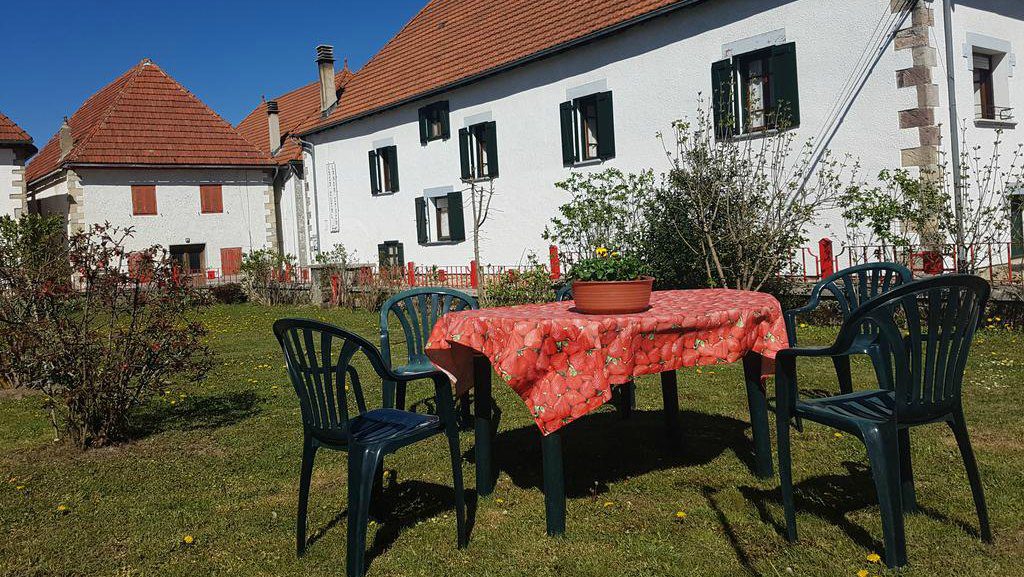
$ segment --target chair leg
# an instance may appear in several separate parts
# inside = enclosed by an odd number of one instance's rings
[[[564,534],[566,521],[566,501],[564,485],[564,475],[560,433],[556,431],[542,437],[543,477],[547,533],[550,537]]]
[[[453,475],[453,485],[455,496],[456,517],[457,525],[457,548],[465,548],[468,544],[466,509],[461,450],[457,431],[453,430],[446,433],[449,444]]]
[[[789,542],[795,542],[797,538],[797,532],[793,489],[790,426],[789,418],[782,414],[777,414],[777,421],[779,472],[780,482],[786,527],[786,537]]]
[[[383,448],[351,446],[349,450],[348,463],[348,515],[346,564],[348,577],[363,577],[365,570],[365,551],[366,535],[373,480],[379,464],[382,460]]]
[[[766,395],[761,386],[762,366],[762,356],[751,351],[743,358],[744,375],[754,448],[755,466],[755,474],[759,477],[765,479],[773,476],[770,434],[767,400]]]
[[[304,440],[300,477],[296,535],[296,546],[297,556],[303,557],[306,547],[306,532],[308,503],[311,477],[316,450],[312,437],[305,435]]]
[[[917,512],[916,495],[913,472],[911,451],[910,432],[909,428],[899,429],[898,436],[899,442],[900,472],[902,503],[904,512]]]
[[[966,468],[979,520],[980,533],[983,541],[990,544],[993,541],[983,489],[977,464],[968,433],[965,420],[961,411],[949,424],[954,434]]]
[[[405,410],[406,395],[407,387],[407,383],[401,382],[396,384],[396,388],[395,403],[394,408],[401,410]]]
[[[398,385],[393,381],[385,380],[382,383],[382,392],[383,408],[395,408],[396,387]]]
[[[849,356],[838,356],[832,358],[839,384],[841,394],[848,394],[853,392],[853,388],[850,361]]]
[[[888,567],[895,568],[906,564],[907,560],[900,477],[900,463],[898,434],[894,428],[880,428],[872,426],[863,430],[862,435],[871,465],[872,475],[875,482],[882,518],[886,563]]]

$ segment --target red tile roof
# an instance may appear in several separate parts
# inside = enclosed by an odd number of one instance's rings
[[[295,136],[295,130],[305,122],[320,116],[320,100],[319,81],[315,81],[278,97],[273,99],[279,104],[279,119],[283,144],[278,142],[280,149],[273,155],[278,164],[282,165],[292,161],[301,160],[302,154],[301,146]],[[271,154],[266,107],[266,103],[262,102],[235,127],[247,140],[255,145],[265,154]],[[347,67],[336,73],[335,86],[337,91],[341,91],[353,76]]]
[[[270,166],[272,161],[199,99],[149,60],[143,60],[88,99],[68,121],[74,142],[71,151],[61,159],[59,131],[26,168],[26,178],[29,183],[65,166],[87,164],[116,165],[251,166]]]
[[[312,118],[299,129],[306,133],[337,124],[423,96],[447,86],[483,75],[630,23],[669,10],[692,4],[700,0],[490,0],[432,0],[358,72],[346,88],[345,95],[328,118]]]
[[[31,137],[20,127],[4,114],[0,113],[0,144],[4,144],[31,145],[33,141]]]

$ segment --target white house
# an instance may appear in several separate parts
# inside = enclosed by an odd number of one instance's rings
[[[119,227],[133,227],[136,233],[128,249],[140,249],[157,243],[166,247],[185,270],[194,274],[213,269],[215,276],[236,274],[243,254],[255,249],[277,248],[277,216],[273,184],[279,168],[274,161],[150,60],[143,60],[87,100],[64,124],[25,169],[30,211],[65,216],[70,232],[104,221]]]
[[[8,117],[0,112],[0,215],[19,216],[26,208],[24,169],[26,160],[37,151],[30,136]]]
[[[798,141],[813,137],[837,154],[854,154],[868,176],[884,168],[934,166],[950,145],[947,69],[954,74],[959,117],[973,143],[990,146],[997,128],[1009,147],[1023,141],[1013,113],[1024,97],[1024,76],[1015,70],[1017,52],[1024,43],[1024,3],[1017,0],[957,0],[952,22],[952,66],[946,65],[942,2],[925,0],[855,0],[837,3],[814,0],[643,0],[510,3],[472,0],[432,0],[348,82],[338,102],[293,131],[306,142],[306,167],[312,166],[319,248],[341,243],[364,258],[443,265],[466,264],[472,257],[469,208],[463,178],[492,181],[496,192],[491,220],[483,227],[482,260],[497,264],[520,263],[528,251],[544,254],[542,230],[568,196],[553,185],[574,171],[668,169],[664,151],[655,134],[713,99],[724,87],[739,100],[730,105],[740,112],[739,138],[756,138],[770,129],[757,112],[785,102],[792,108]],[[836,214],[827,214],[808,234],[815,240],[826,235],[841,241],[845,228]]]
[[[306,169],[301,141],[294,134],[295,130],[337,102],[352,74],[346,67],[336,73],[334,67],[333,48],[321,45],[318,49],[318,67],[321,79],[260,104],[237,125],[237,129],[244,137],[272,159],[278,168],[274,181],[274,193],[278,209],[276,226],[280,252],[293,257],[297,265],[306,266],[314,262],[316,242],[318,232],[311,186],[306,177]],[[329,90],[321,90],[321,86],[334,86]]]

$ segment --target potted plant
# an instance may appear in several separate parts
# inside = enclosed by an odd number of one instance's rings
[[[573,297],[576,311],[586,314],[624,314],[641,312],[649,308],[650,298],[654,278],[644,275],[644,265],[636,256],[607,250],[603,247],[598,247],[594,256],[575,263],[571,272]]]

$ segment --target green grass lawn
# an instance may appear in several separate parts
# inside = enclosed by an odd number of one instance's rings
[[[882,550],[880,520],[863,448],[856,439],[814,424],[793,438],[800,542],[789,546],[780,533],[782,514],[775,480],[759,481],[750,471],[751,444],[741,366],[681,370],[680,385],[684,446],[671,453],[664,444],[657,377],[639,378],[637,414],[625,422],[607,407],[564,429],[569,525],[565,538],[545,537],[538,432],[522,402],[503,383],[495,382],[495,398],[503,413],[494,455],[502,471],[494,495],[476,502],[470,548],[457,551],[447,448],[442,436],[389,457],[386,463],[398,479],[386,491],[383,522],[370,525],[369,574],[379,576],[729,575],[856,575],[859,570],[890,574],[865,556]],[[346,479],[344,454],[321,451],[314,472],[309,524],[316,540],[302,560],[294,555],[294,521],[302,437],[298,408],[269,326],[281,316],[313,316],[348,327],[376,341],[375,314],[305,308],[258,308],[244,305],[214,307],[207,316],[218,365],[204,382],[173,390],[145,409],[136,441],[86,453],[53,441],[38,397],[0,397],[0,576],[270,575],[335,576],[344,573]],[[921,512],[907,517],[909,565],[900,575],[1024,575],[1024,424],[1020,399],[1024,341],[1019,333],[993,329],[980,332],[969,368],[965,405],[991,511],[995,545],[981,544],[967,480],[952,435],[942,426],[914,430],[913,445]],[[830,362],[803,370],[803,389],[836,389]],[[462,434],[468,488],[473,488],[472,433]],[[808,327],[809,341],[826,342],[835,331]],[[424,399],[429,383],[412,387],[410,400]],[[869,365],[855,365],[857,382],[868,382]]]

